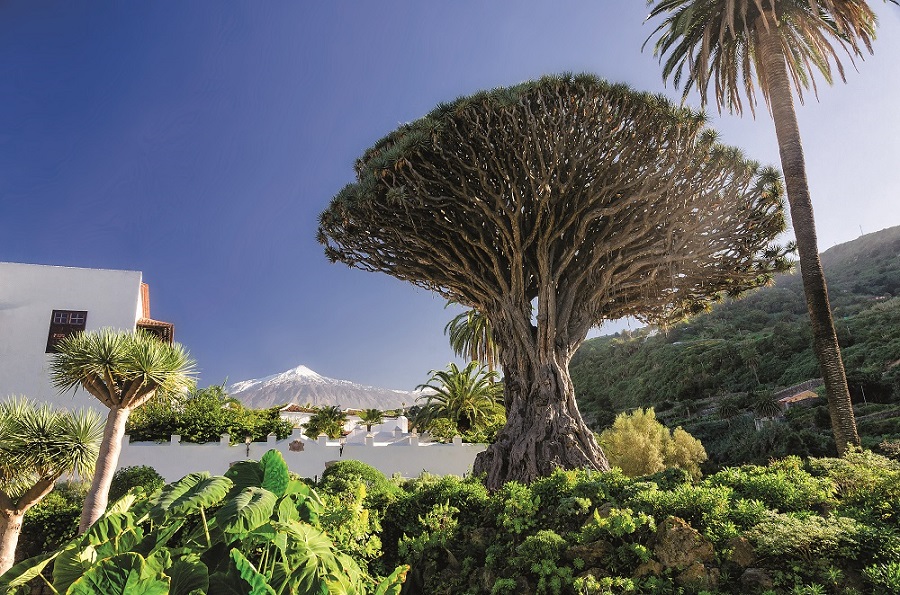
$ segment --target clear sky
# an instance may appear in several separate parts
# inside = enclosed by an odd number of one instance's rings
[[[182,2],[81,2],[6,0],[0,10],[0,261],[140,270],[151,287],[153,316],[176,324],[176,336],[199,362],[201,385],[263,376],[304,364],[324,375],[392,388],[410,389],[453,358],[442,329],[456,311],[444,309],[443,299],[386,276],[329,264],[315,238],[318,215],[352,175],[353,160],[384,134],[459,95],[561,71],[586,71],[675,98],[681,93],[663,85],[657,60],[640,46],[654,26],[642,23],[648,11],[643,0],[480,1]],[[874,54],[848,73],[848,84],[820,88],[820,102],[810,101],[798,110],[822,249],[900,223],[900,110],[895,109],[900,90],[900,8],[875,1],[881,24]],[[710,117],[725,142],[741,147],[755,160],[778,165],[773,126],[764,109],[756,118]]]

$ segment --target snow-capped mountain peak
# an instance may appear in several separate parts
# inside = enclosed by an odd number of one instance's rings
[[[408,391],[384,389],[326,377],[319,374],[303,364],[289,370],[262,378],[247,380],[235,383],[227,388],[228,395],[238,399],[247,406],[260,409],[293,403],[303,405],[308,403],[315,406],[336,405],[342,408],[362,409],[366,408],[393,409],[414,404],[418,393]]]

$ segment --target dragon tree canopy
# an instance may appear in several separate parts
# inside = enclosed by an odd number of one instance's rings
[[[592,326],[628,315],[661,324],[701,310],[724,295],[736,295],[767,282],[774,273],[787,269],[786,251],[774,242],[785,227],[780,174],[745,158],[739,150],[719,144],[702,113],[675,106],[666,99],[586,75],[563,74],[483,92],[440,105],[423,118],[404,125],[377,142],[356,163],[357,180],[340,191],[320,217],[319,237],[328,258],[359,269],[386,273],[480,310],[492,324],[506,381],[507,428],[476,465],[476,471],[487,471],[491,487],[507,479],[529,480],[558,466],[606,468],[606,461],[577,412],[567,362]],[[553,413],[538,413],[534,403],[556,403]]]

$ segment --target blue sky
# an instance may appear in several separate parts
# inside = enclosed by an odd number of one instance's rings
[[[663,84],[657,60],[640,46],[653,27],[642,22],[648,11],[643,1],[476,2],[362,1],[326,2],[2,2],[0,14],[0,261],[140,270],[151,287],[153,316],[176,323],[176,335],[198,361],[202,384],[264,376],[304,364],[324,375],[393,388],[411,389],[453,358],[441,329],[455,311],[445,310],[443,299],[388,277],[328,264],[315,237],[317,216],[352,175],[352,162],[378,138],[455,96],[561,71],[586,71],[675,98],[681,93]],[[821,249],[899,223],[900,114],[895,107],[900,91],[900,8],[873,2],[882,20],[874,55],[848,72],[848,84],[820,88],[820,102],[808,101],[799,111]],[[723,140],[763,163],[778,164],[773,127],[764,109],[755,119],[710,115]]]

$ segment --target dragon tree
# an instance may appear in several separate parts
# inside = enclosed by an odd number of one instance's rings
[[[476,458],[474,472],[486,474],[486,484],[493,489],[512,479],[527,482],[561,468],[609,469],[608,461],[578,412],[568,362],[591,328],[628,315],[656,324],[680,319],[727,295],[736,295],[767,282],[775,272],[786,269],[785,250],[773,242],[785,225],[779,174],[746,159],[739,150],[718,144],[701,113],[675,106],[665,99],[585,75],[561,75],[479,93],[439,106],[417,121],[402,126],[372,146],[356,163],[356,181],[340,191],[321,215],[318,236],[328,258],[363,270],[384,272],[482,312],[493,330],[505,379],[504,400],[508,420],[494,444]]]

